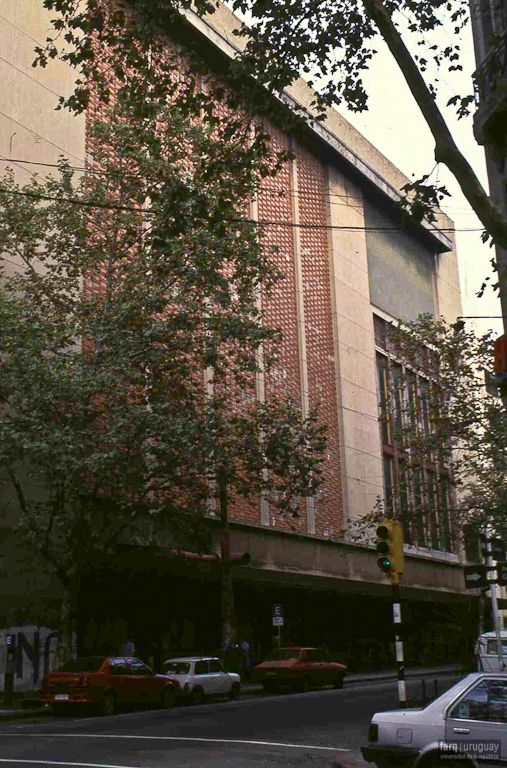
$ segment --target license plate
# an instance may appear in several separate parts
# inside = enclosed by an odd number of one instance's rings
[[[60,700],[58,701],[64,700],[68,700],[69,698],[69,694],[56,694],[54,697],[55,700]]]
[[[274,672],[268,672],[267,671],[266,676],[276,676],[276,673]]]

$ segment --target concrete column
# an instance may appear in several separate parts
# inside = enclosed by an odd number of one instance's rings
[[[371,511],[378,494],[384,496],[383,485],[382,458],[378,419],[375,352],[372,310],[370,299],[366,242],[364,227],[363,199],[361,190],[334,167],[328,166],[328,205],[330,270],[335,369],[338,410],[339,438],[342,477],[344,528],[351,521]]]
[[[297,159],[293,158],[290,162],[290,174],[292,197],[292,209],[294,229],[293,239],[294,243],[295,276],[296,280],[296,305],[298,336],[298,345],[300,372],[301,402],[302,417],[307,418],[309,411],[308,366],[307,361],[305,319],[301,251],[299,203],[299,193]],[[307,529],[310,534],[315,534],[315,502],[313,497],[308,497],[306,501],[307,511]]]

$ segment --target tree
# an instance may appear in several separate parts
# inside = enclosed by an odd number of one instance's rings
[[[391,388],[383,407],[382,421],[390,423],[398,460],[403,464],[403,471],[396,472],[391,498],[387,499],[361,521],[359,527],[360,532],[370,531],[377,520],[388,512],[404,522],[406,543],[417,544],[418,535],[423,531],[431,547],[432,537],[442,535],[435,527],[442,526],[442,499],[438,484],[442,478],[453,487],[453,504],[447,509],[453,538],[466,538],[492,528],[501,536],[506,532],[505,500],[507,496],[506,450],[507,416],[500,399],[485,390],[484,371],[488,370],[493,352],[492,331],[480,337],[465,329],[464,323],[449,324],[442,318],[435,320],[428,314],[413,322],[392,324],[389,328],[387,347],[393,361],[390,373]],[[418,508],[408,501],[414,486],[414,475],[429,467],[437,481],[430,493],[422,494]],[[416,386],[415,377],[417,371],[425,386]]]
[[[367,97],[361,75],[375,59],[374,39],[380,34],[396,61],[434,138],[436,162],[445,164],[457,180],[466,198],[484,226],[484,239],[499,247],[496,259],[500,286],[507,280],[507,216],[486,193],[466,158],[458,148],[437,104],[438,78],[426,82],[429,61],[446,74],[461,69],[459,35],[469,20],[468,0],[421,0],[353,0],[347,4],[318,0],[292,3],[262,0],[233,0],[232,7],[248,19],[236,33],[243,38],[244,51],[232,65],[231,72],[237,82],[246,77],[252,78],[276,95],[303,74],[311,74],[318,90],[315,101],[316,112],[322,117],[328,107],[343,102],[354,111],[367,110]],[[157,59],[167,47],[167,35],[190,7],[200,15],[215,12],[214,4],[204,0],[175,2],[171,0],[137,0],[134,11],[121,9],[111,0],[91,0],[86,11],[78,13],[76,0],[43,0],[44,6],[59,13],[53,24],[58,34],[43,48],[38,48],[36,63],[46,65],[48,58],[60,57],[81,69],[82,74],[75,94],[62,103],[78,111],[84,109],[89,99],[90,83],[97,84],[103,97],[109,98],[109,86],[96,54],[99,49],[102,64],[104,45],[110,52],[110,68],[121,76],[123,93],[133,96],[136,85],[142,89],[151,86],[159,93],[167,90],[170,78],[166,70],[155,75],[150,63],[154,45]],[[404,187],[406,207],[417,221],[434,218],[434,209],[447,193],[446,187],[430,184],[428,175]],[[446,105],[456,107],[459,118],[469,114],[473,98],[471,94],[455,94]],[[187,84],[191,84],[198,72],[206,71],[198,57],[189,62]],[[223,98],[222,89],[212,88],[198,97],[208,105],[218,96]],[[442,43],[432,35],[444,28],[451,29],[456,41]],[[410,38],[414,47],[422,46],[422,55],[411,55],[403,39]],[[502,296],[503,314],[507,316],[507,296]],[[58,38],[64,33],[67,48],[61,47]],[[188,106],[193,100],[187,93],[183,100]],[[261,109],[262,101],[257,99],[256,107]],[[249,96],[258,92],[250,89]]]
[[[86,175],[61,158],[57,178],[37,178],[21,188],[9,171],[0,182],[0,251],[2,258],[0,305],[0,392],[2,415],[0,426],[0,466],[15,489],[20,509],[19,531],[31,551],[57,574],[65,590],[66,653],[70,648],[80,579],[100,557],[115,553],[118,543],[169,543],[174,548],[204,551],[210,546],[209,503],[226,490],[231,504],[240,497],[255,503],[262,492],[283,515],[297,514],[298,498],[316,493],[326,438],[314,411],[304,420],[298,408],[271,398],[260,404],[254,396],[256,376],[276,359],[279,331],[265,326],[257,301],[260,290],[266,298],[282,276],[272,263],[272,253],[249,222],[247,203],[259,183],[262,160],[244,128],[226,144],[218,125],[198,125],[173,106],[158,109],[157,119],[133,120],[130,108],[118,103],[104,122],[89,123],[94,160]],[[212,372],[204,386],[204,370]]]

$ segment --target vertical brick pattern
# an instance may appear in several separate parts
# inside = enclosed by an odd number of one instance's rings
[[[296,152],[298,173],[301,244],[301,254],[305,316],[309,399],[310,407],[318,406],[321,420],[327,425],[329,442],[325,470],[325,482],[315,500],[315,533],[320,536],[339,537],[342,525],[341,482],[338,446],[338,429],[331,305],[331,291],[329,266],[327,221],[325,199],[326,181],[324,168],[320,160],[304,149],[298,148]]]
[[[322,225],[322,229],[301,227],[301,241],[310,407],[319,404],[321,420],[328,425],[329,450],[324,469],[324,482],[315,502],[316,535],[339,539],[342,525],[341,485],[338,446],[338,433],[332,329],[327,225],[325,207],[325,176],[321,162],[307,151],[296,146],[299,190],[298,200],[301,224]],[[282,329],[284,337],[279,361],[264,382],[266,400],[273,394],[282,400],[291,398],[296,404],[301,404],[301,387],[297,324],[292,195],[289,167],[287,163],[275,178],[265,180],[258,198],[258,213],[260,222],[279,222],[261,226],[266,243],[277,246],[280,251],[274,258],[286,278],[276,286],[272,297],[262,297],[266,325]],[[230,519],[261,524],[260,500],[231,499],[229,513]],[[305,499],[299,506],[299,519],[282,519],[270,507],[270,524],[279,529],[307,533],[308,525]],[[280,130],[272,126],[268,128],[275,149],[288,149],[288,137]],[[88,111],[87,118],[103,118],[105,107],[93,94]],[[105,288],[102,275],[94,275],[86,284],[88,290],[102,292]],[[93,157],[93,144],[87,135],[87,158]]]

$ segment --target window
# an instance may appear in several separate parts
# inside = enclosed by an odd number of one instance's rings
[[[129,659],[128,662],[131,670],[131,674],[139,676],[142,675],[151,675],[152,673],[149,667],[147,667],[144,663],[137,659]]]
[[[205,661],[200,660],[202,661],[197,661],[195,664],[195,675],[205,675],[209,674],[208,663],[209,662]]]
[[[164,664],[163,669],[164,669],[164,673],[169,675],[173,674],[178,675],[184,675],[189,674],[190,670],[190,664],[182,662],[171,662]]]
[[[457,719],[472,720],[507,723],[507,681],[503,680],[483,680],[475,688],[452,709],[450,717]]]
[[[116,675],[126,675],[131,673],[126,659],[127,658],[115,658],[110,660],[110,670],[111,674]]]
[[[497,656],[497,643],[496,639],[492,639],[487,641],[487,654]],[[507,639],[502,639],[502,648],[503,654],[507,654]]]
[[[388,454],[384,453],[383,457],[384,469],[385,506],[388,517],[392,517],[394,513],[393,488],[393,458]]]
[[[438,383],[438,359],[435,353],[425,347],[410,357],[411,365],[401,351],[393,348],[388,336],[388,323],[374,313],[379,427],[383,453],[384,498],[386,514],[402,521],[405,541],[409,545],[453,552],[451,520],[452,498],[447,454],[438,439],[435,422],[438,417],[437,389]]]
[[[209,665],[210,673],[220,673],[224,671],[221,661],[218,659],[214,659],[210,660]]]

